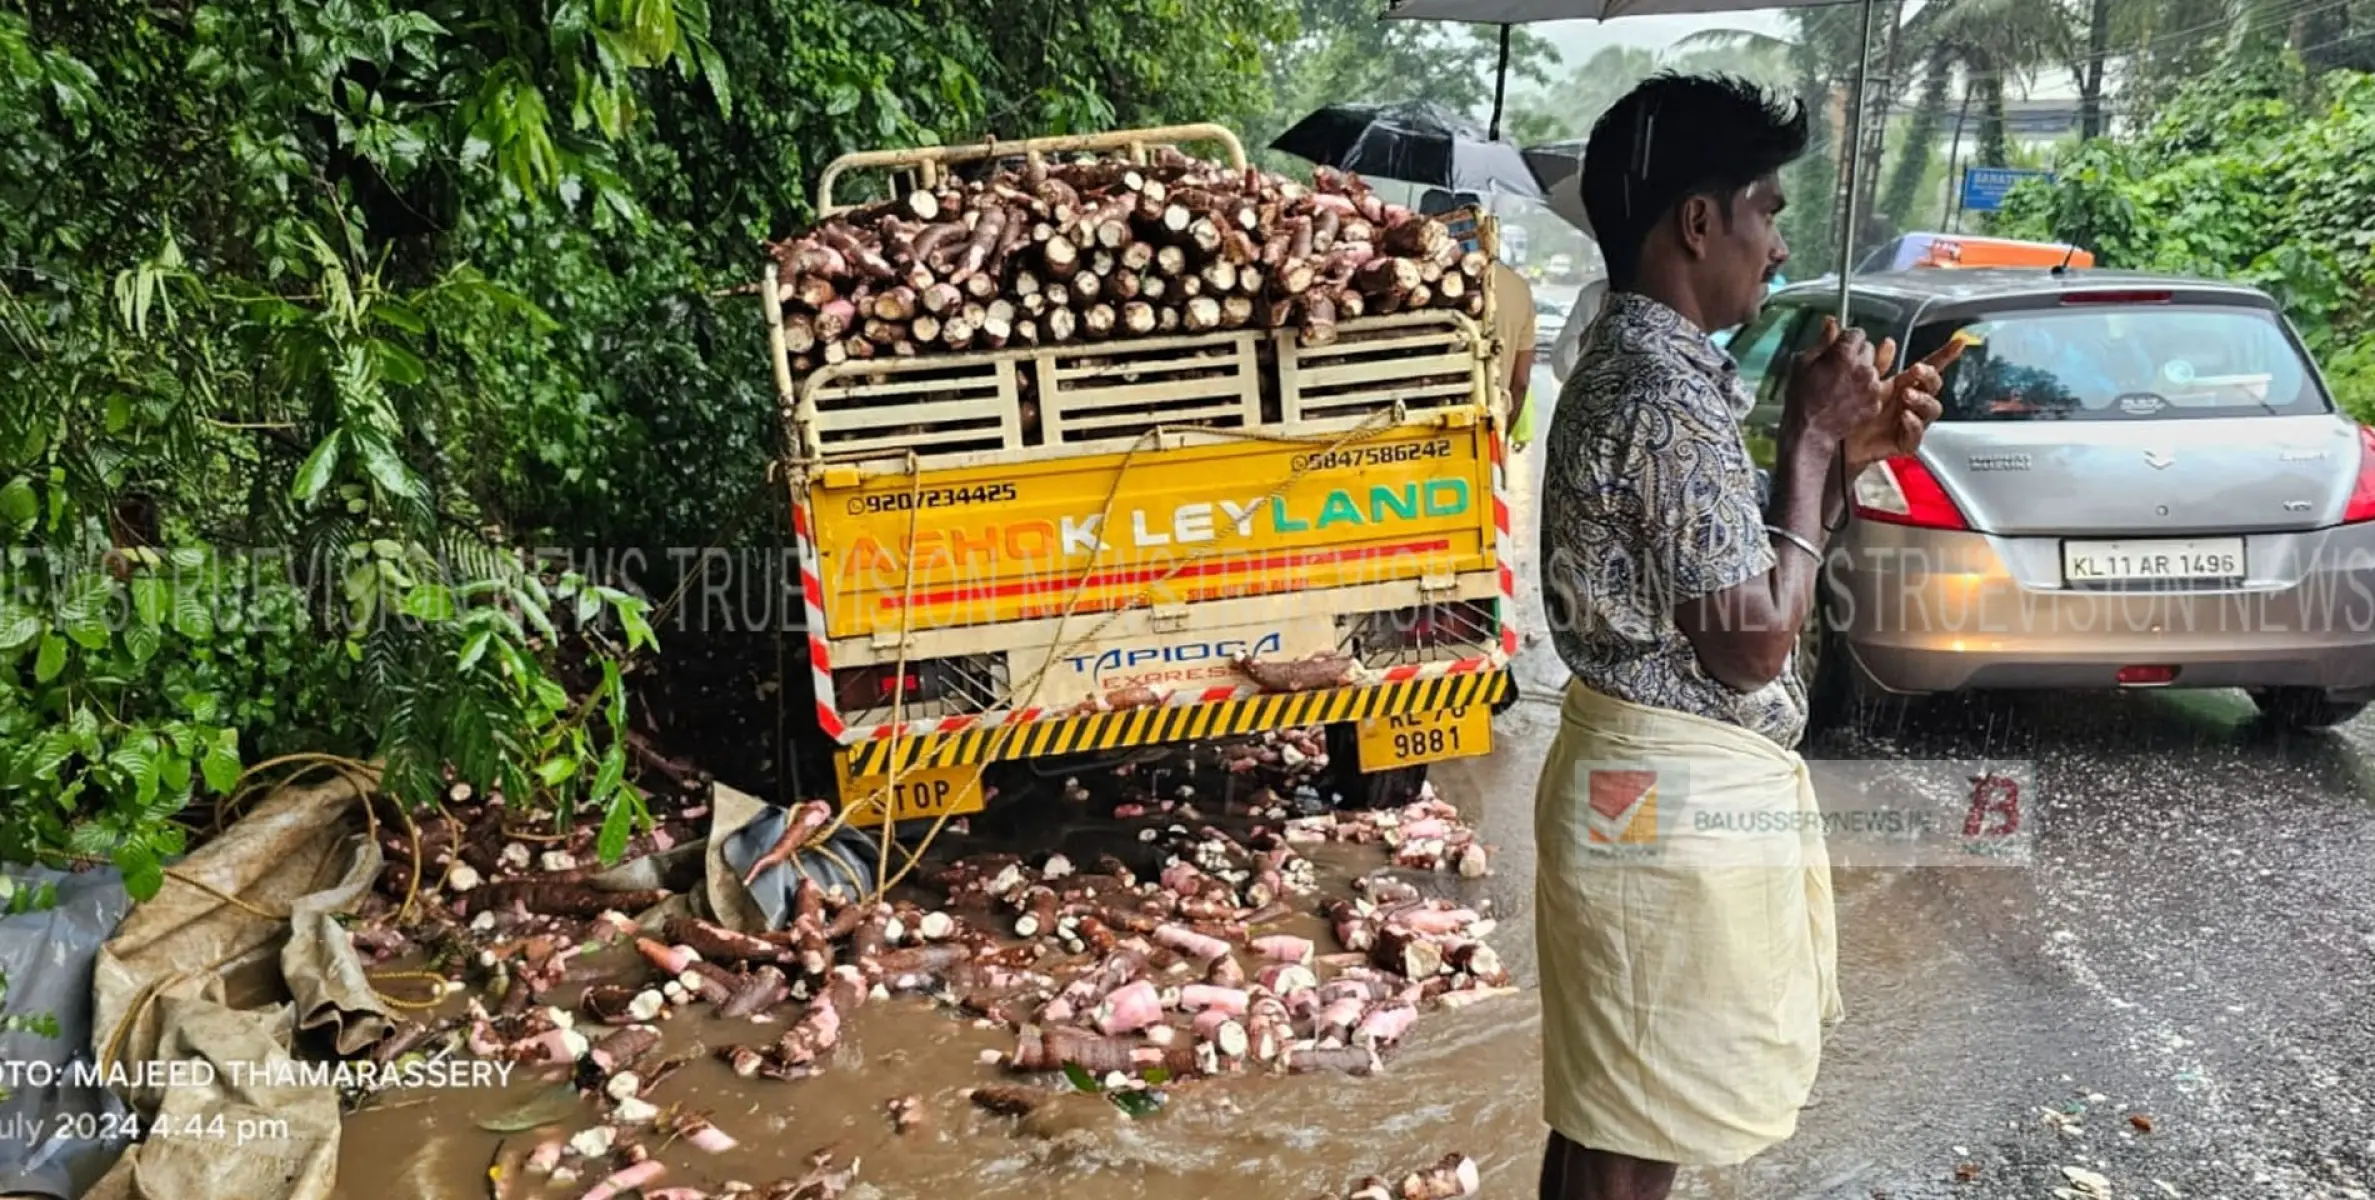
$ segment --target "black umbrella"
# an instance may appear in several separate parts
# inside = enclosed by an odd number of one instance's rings
[[[1545,194],[1554,193],[1559,183],[1580,171],[1587,143],[1585,138],[1546,143],[1525,148],[1521,152],[1522,159]]]
[[[1515,145],[1486,139],[1474,125],[1441,106],[1428,101],[1407,101],[1388,105],[1336,103],[1314,111],[1271,143],[1271,148],[1321,164],[1374,177],[1469,192],[1497,191],[1533,200],[1543,199],[1543,191]]]

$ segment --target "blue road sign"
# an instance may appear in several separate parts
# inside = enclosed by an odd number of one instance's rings
[[[1977,212],[1991,212],[1999,210],[2007,193],[2018,183],[2029,178],[2052,178],[2052,172],[2039,170],[1992,167],[1970,167],[1965,169],[1962,198],[1963,210]]]

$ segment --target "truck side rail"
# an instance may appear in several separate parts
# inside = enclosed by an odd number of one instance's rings
[[[1130,450],[1153,431],[1265,431],[1300,437],[1346,432],[1392,408],[1398,420],[1431,420],[1434,412],[1494,404],[1499,394],[1490,377],[1492,342],[1481,326],[1461,312],[1433,309],[1348,320],[1329,343],[1307,346],[1293,329],[1254,329],[912,358],[853,361],[818,368],[794,380],[783,338],[772,268],[763,292],[792,459],[804,463],[891,461],[936,469]]]

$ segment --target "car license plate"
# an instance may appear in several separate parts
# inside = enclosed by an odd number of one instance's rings
[[[1486,754],[1491,750],[1491,714],[1489,705],[1475,704],[1455,708],[1363,719],[1357,727],[1358,765],[1363,772],[1373,772]]]
[[[2065,581],[2071,584],[2173,580],[2234,579],[2244,576],[2244,540],[2237,538],[2065,541],[2063,551]]]
[[[986,803],[978,764],[952,767],[917,767],[903,772],[888,793],[894,821],[931,820],[981,811]],[[842,782],[841,801],[847,813],[846,824],[857,827],[879,826],[883,818],[882,800],[891,781],[887,775],[874,775],[853,779],[847,775],[846,758],[836,758]]]

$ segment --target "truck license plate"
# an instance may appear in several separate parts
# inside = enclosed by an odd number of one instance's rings
[[[981,811],[986,803],[978,764],[952,767],[920,767],[901,772],[895,788],[888,789],[893,821],[935,820],[944,815],[961,815]],[[841,766],[841,797],[847,824],[856,827],[878,827],[884,818],[882,798],[891,782],[887,775],[874,775],[853,779],[847,775],[845,761]]]
[[[2063,546],[2065,582],[2072,584],[2143,581],[2236,579],[2244,576],[2244,541],[2240,538],[2118,540],[2114,541],[2066,541]]]
[[[1358,765],[1363,772],[1373,772],[1486,754],[1491,750],[1491,713],[1489,705],[1475,704],[1455,708],[1363,719],[1357,727]]]

